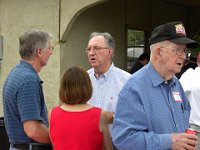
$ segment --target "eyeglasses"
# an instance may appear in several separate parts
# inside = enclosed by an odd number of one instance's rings
[[[93,50],[95,52],[99,51],[103,49],[110,49],[110,47],[104,47],[94,46],[92,47],[86,48],[86,53],[89,53]]]
[[[47,48],[51,51],[54,51],[54,46],[50,46]]]
[[[174,53],[175,51],[177,55],[180,55],[185,54],[187,56],[189,50],[186,48],[178,48],[168,47],[164,47],[162,46],[161,48],[171,49]]]

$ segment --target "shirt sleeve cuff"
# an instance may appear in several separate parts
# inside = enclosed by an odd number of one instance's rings
[[[171,136],[170,134],[161,134],[160,136],[159,134],[160,142],[160,149],[171,149],[172,145],[172,141]]]

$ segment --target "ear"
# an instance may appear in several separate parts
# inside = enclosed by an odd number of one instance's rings
[[[36,54],[34,54],[38,57],[41,57],[42,55],[42,50],[43,49],[39,48],[37,49],[36,50]]]
[[[159,47],[158,47],[154,50],[155,54],[157,60],[161,60],[162,58],[163,53],[163,49]]]
[[[110,47],[108,52],[110,56],[111,55],[112,57],[113,53],[113,49],[111,48]]]

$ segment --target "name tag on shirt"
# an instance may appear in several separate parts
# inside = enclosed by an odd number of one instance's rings
[[[172,92],[174,99],[176,102],[182,102],[182,100],[180,94],[181,93],[174,91],[176,92]]]

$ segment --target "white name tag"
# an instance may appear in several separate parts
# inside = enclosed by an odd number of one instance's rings
[[[176,102],[182,102],[182,100],[179,92],[172,92],[174,99]]]

